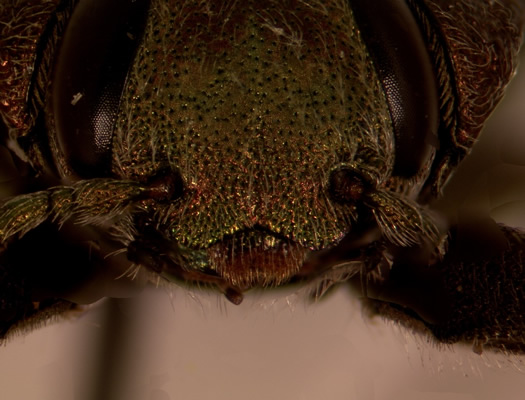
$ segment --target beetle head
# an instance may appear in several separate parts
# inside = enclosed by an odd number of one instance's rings
[[[365,43],[349,2],[342,0],[326,2],[292,2],[284,7],[281,2],[230,2],[152,1],[141,38],[120,98],[110,145],[100,147],[108,153],[95,161],[110,159],[109,175],[124,180],[137,181],[150,188],[147,195],[129,211],[133,224],[126,223],[127,232],[122,242],[129,246],[132,261],[146,264],[143,252],[161,253],[148,266],[161,272],[201,281],[219,279],[239,288],[282,284],[300,273],[302,266],[311,263],[312,254],[338,247],[350,233],[376,229],[395,245],[410,245],[435,235],[434,225],[415,204],[414,195],[426,178],[433,151],[421,150],[424,156],[416,156],[417,166],[406,169],[396,160],[397,120],[403,120],[403,90],[398,91],[389,71],[394,63],[370,53],[375,44]],[[58,128],[56,141],[57,163],[65,179],[77,179],[89,174],[91,158],[78,168],[78,159],[67,160],[82,151],[72,135]],[[100,124],[103,134],[97,134],[98,125],[93,123],[94,139],[107,140],[107,124]],[[106,121],[105,113],[95,112],[96,120]],[[435,89],[427,96],[434,107]],[[400,21],[396,21],[392,30],[399,30]],[[360,19],[374,18],[365,12]],[[60,77],[54,85],[60,87]]]

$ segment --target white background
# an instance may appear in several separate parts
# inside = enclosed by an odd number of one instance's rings
[[[505,357],[487,353],[477,356],[467,347],[440,348],[378,319],[369,319],[362,314],[358,301],[342,289],[318,304],[310,304],[292,291],[251,294],[238,308],[215,294],[200,294],[177,288],[159,288],[120,303],[128,321],[118,337],[120,345],[120,376],[110,380],[118,393],[109,399],[142,400],[195,399],[257,399],[462,400],[523,399],[525,395],[525,357]],[[100,345],[99,338],[104,331],[103,305],[98,305],[76,319],[49,326],[0,348],[0,398],[11,400],[52,400],[93,399],[92,391],[99,381],[93,372],[102,370],[99,356],[109,359],[112,355]],[[525,127],[525,72],[510,89],[504,105],[493,118],[462,174],[464,180],[453,182],[450,187],[458,190],[448,198],[467,207],[479,206],[490,211],[494,217],[509,224],[525,226]]]

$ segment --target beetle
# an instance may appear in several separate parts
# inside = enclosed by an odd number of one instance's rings
[[[362,0],[259,1],[121,0],[15,0],[0,6],[0,100],[4,181],[0,213],[0,323],[3,337],[107,295],[106,284],[126,271],[144,270],[161,279],[213,287],[237,305],[250,288],[298,284],[311,285],[317,298],[338,283],[348,283],[363,294],[363,302],[370,310],[447,343],[469,341],[479,353],[483,347],[522,352],[524,348],[523,233],[513,228],[495,225],[478,216],[459,221],[433,206],[453,171],[471,149],[485,121],[503,95],[505,87],[513,75],[522,36],[524,5],[518,0],[481,1],[397,0],[381,2],[381,10]]]

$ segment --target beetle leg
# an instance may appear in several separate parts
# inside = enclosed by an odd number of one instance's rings
[[[121,250],[122,244],[111,237],[105,229],[86,225],[80,226],[72,221],[66,221],[60,228],[50,221],[46,221],[16,241],[10,242],[8,247],[0,251],[0,343],[3,335],[21,331],[43,324],[52,317],[56,319],[61,314],[79,305],[90,304],[106,296],[125,297],[132,296],[142,289],[150,277],[146,274],[127,276],[124,271],[129,270],[131,262]]]
[[[523,231],[499,225],[489,220],[460,221],[450,229],[448,240],[448,250],[443,257],[436,257],[437,249],[417,247],[394,249],[392,269],[386,270],[382,280],[369,280],[364,304],[368,310],[401,324],[417,332],[433,335],[438,342],[445,343],[465,342],[471,343],[475,352],[480,353],[483,346],[514,352],[524,352],[525,300],[525,271],[523,267],[523,256],[525,252],[525,235]],[[350,282],[357,290],[362,292],[362,282],[354,278]]]

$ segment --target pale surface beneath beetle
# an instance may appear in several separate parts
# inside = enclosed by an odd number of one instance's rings
[[[308,306],[291,296],[292,306],[286,304],[286,296],[252,296],[240,307],[231,306],[215,296],[203,295],[196,302],[184,290],[175,290],[173,302],[163,289],[142,295],[134,307],[131,301],[127,305],[131,323],[127,328],[129,342],[127,356],[122,357],[122,377],[118,379],[119,395],[111,399],[142,400],[194,399],[265,399],[454,400],[520,399],[525,388],[525,372],[518,371],[516,366],[525,368],[522,359],[513,358],[508,361],[487,353],[480,357],[465,349],[456,348],[439,350],[378,320],[363,322],[358,303],[341,291],[318,305]],[[0,351],[0,384],[5,399],[44,400],[94,399],[86,394],[94,382],[92,374],[94,357],[100,350],[97,338],[102,330],[100,323],[100,309],[95,309],[77,321],[54,326],[15,342]]]

